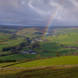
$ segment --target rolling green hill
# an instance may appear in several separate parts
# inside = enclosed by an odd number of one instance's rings
[[[78,66],[74,67],[76,66],[73,67],[73,65],[77,65],[78,63],[78,56],[65,56],[63,57],[51,58],[38,60],[34,61],[27,62],[13,65],[12,66],[8,66],[8,68],[5,67],[3,70],[0,70],[0,78],[78,78]],[[63,66],[62,68],[62,65],[70,65],[67,67]],[[5,65],[9,65],[7,64],[5,63]],[[46,67],[47,66],[49,67]]]
[[[24,67],[28,68],[29,66],[29,68],[36,67],[34,68],[44,66],[49,66],[62,65],[73,65],[78,64],[78,56],[61,56],[63,57],[58,57],[45,59],[38,60],[24,63],[14,65],[13,67]]]
[[[78,55],[77,57],[78,53],[78,28],[76,29],[77,28],[57,29],[56,30],[53,35],[47,36],[45,36],[42,40],[42,37],[40,37],[41,39],[40,46],[41,47],[33,49],[38,53],[36,55],[30,54],[20,54],[19,52],[24,52],[24,50],[28,50],[27,48],[28,46],[23,47],[22,50],[18,51],[18,53],[19,54],[11,54],[10,56],[11,51],[3,52],[2,49],[8,47],[17,46],[21,45],[19,44],[23,42],[27,39],[25,38],[28,37],[31,39],[35,39],[34,38],[38,39],[36,34],[34,34],[34,32],[38,32],[40,31],[34,28],[24,28],[26,29],[19,30],[16,32],[15,30],[16,36],[17,37],[13,38],[14,36],[12,32],[12,34],[0,33],[0,55],[7,55],[5,56],[0,56],[0,61],[3,61],[3,63],[0,63],[0,78],[78,78]],[[12,62],[5,62],[7,61],[11,61],[11,60],[15,60],[15,62],[12,61]],[[31,46],[30,44],[30,48],[31,50]]]

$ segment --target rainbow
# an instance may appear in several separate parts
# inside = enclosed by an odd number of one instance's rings
[[[49,29],[51,26],[53,21],[59,12],[61,8],[61,6],[59,5],[57,6],[56,7],[56,11],[51,15],[47,25],[44,30],[44,36],[46,36],[47,32],[48,34]],[[63,1],[65,0],[61,0]]]
[[[48,32],[50,27],[53,21],[57,15],[57,14],[59,11],[58,10],[53,14],[52,14],[50,18],[46,27],[45,28],[44,33],[44,37]]]

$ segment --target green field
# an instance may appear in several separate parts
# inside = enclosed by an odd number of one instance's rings
[[[15,64],[15,62],[7,62],[9,63],[5,62],[7,63],[0,63],[0,68],[13,64]]]
[[[31,59],[36,58],[36,55],[32,55],[26,54],[28,55],[20,54],[16,54],[12,55],[0,57],[0,61],[4,61],[11,60],[18,60],[16,61],[27,59]]]
[[[17,59],[15,60],[21,59],[30,58],[28,59],[35,58],[33,59],[38,58],[42,58],[53,57],[65,55],[71,55],[75,53],[77,54],[78,53],[78,49],[68,48],[65,48],[59,45],[62,45],[71,47],[75,47],[77,48],[78,46],[77,41],[78,43],[78,35],[77,33],[78,29],[72,28],[67,28],[69,29],[65,28],[61,29],[56,29],[56,33],[55,31],[54,35],[50,36],[46,36],[46,37],[43,36],[45,40],[44,39],[41,43],[40,41],[40,47],[39,49],[35,49],[35,50],[37,53],[37,55],[29,55],[25,54],[24,56],[19,54],[11,55],[8,54],[11,54],[11,52],[7,51],[9,52],[2,52],[2,49],[8,47],[19,46],[19,44],[25,41],[26,36],[31,38],[32,40],[32,37],[36,37],[38,35],[33,34],[33,33],[38,31],[39,33],[39,31],[34,28],[30,28],[26,29],[26,28],[19,31],[16,32],[17,37],[13,39],[11,39],[9,38],[13,36],[13,34],[9,34],[3,33],[0,34],[0,40],[2,40],[0,43],[0,55],[3,55],[1,54],[6,55],[10,55],[8,56],[6,56],[0,57],[0,60],[8,60],[8,57],[11,61],[11,59],[13,60]],[[28,50],[27,49],[25,46],[23,50],[22,48],[22,52],[24,50]],[[6,39],[8,40],[5,40]],[[46,40],[48,41],[45,41]]]
[[[57,42],[57,43],[66,45],[67,46],[71,46],[78,47],[78,29],[72,28],[67,28],[69,29],[66,28],[64,29],[56,29],[55,35],[53,36],[48,37],[47,36],[48,40]]]
[[[78,56],[62,56],[64,57],[59,57],[46,59],[43,59],[35,61],[24,63],[15,65],[13,66],[20,67],[28,67],[26,68],[30,67],[28,68],[32,67],[30,68],[35,67],[48,66],[62,65],[73,65],[78,64],[78,60],[77,62]]]
[[[51,31],[52,35],[46,36],[48,35],[44,36],[37,34],[34,33],[37,32],[42,32],[38,29],[34,28],[24,28],[20,30],[18,29],[2,29],[2,32],[0,32],[0,65],[0,78],[78,78],[78,45],[78,28],[57,28],[53,30],[53,28]],[[8,48],[11,47],[16,47],[16,49],[12,50],[12,49],[8,51],[3,51],[4,48]],[[25,53],[30,51],[29,50],[34,50],[37,54],[27,54]],[[32,48],[34,41],[36,46],[37,45],[36,43],[40,44],[38,48]],[[31,44],[27,44],[26,38],[28,37],[32,42]],[[18,49],[21,45],[22,48],[18,50]],[[6,31],[7,31],[7,33],[5,33]],[[10,33],[8,33],[8,32],[12,32]],[[35,41],[38,40],[37,42]],[[40,40],[42,41],[39,41]],[[24,44],[21,44],[22,43]],[[13,53],[14,52],[16,53]]]

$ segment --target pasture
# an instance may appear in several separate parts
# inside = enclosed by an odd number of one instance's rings
[[[78,78],[78,73],[77,75],[78,69],[78,37],[78,28],[58,28],[51,30],[52,35],[46,36],[39,35],[37,34],[33,34],[36,32],[42,32],[38,29],[34,28],[24,28],[20,29],[5,29],[9,32],[5,33],[2,29],[2,32],[0,32],[0,61],[4,62],[2,63],[0,63],[0,78],[32,78]],[[24,46],[21,50],[17,50],[19,51],[15,54],[12,54],[11,50],[9,51],[2,51],[3,48],[9,47],[13,47],[17,46],[20,47],[20,44],[23,42],[25,42],[26,45],[25,39],[26,41],[26,37],[28,37],[33,40],[33,42],[40,39],[41,41],[39,43],[40,47],[38,48],[32,49],[38,54],[24,54],[23,52],[27,50],[31,50],[32,44],[25,46],[22,43],[22,46]],[[34,39],[35,37],[35,41]],[[9,33],[10,32],[12,33]],[[20,53],[21,52],[23,53]],[[16,62],[13,62],[14,61]]]
[[[57,57],[53,58],[43,59],[35,61],[27,62],[28,63],[17,64],[13,66],[16,67],[23,67],[30,68],[35,67],[33,68],[45,66],[49,66],[62,65],[73,65],[78,64],[78,60],[77,62],[78,56],[63,56],[61,57]]]
[[[34,49],[37,53],[36,55],[29,55],[25,54],[25,55],[18,54],[8,55],[11,54],[11,52],[7,51],[9,52],[2,52],[2,49],[8,47],[19,46],[20,43],[24,42],[26,37],[28,37],[32,39],[34,36],[34,38],[39,36],[34,34],[35,32],[39,32],[39,30],[35,28],[25,28],[20,30],[19,29],[16,33],[15,31],[16,35],[17,36],[13,39],[9,39],[13,36],[13,34],[1,33],[0,36],[0,55],[7,55],[7,56],[0,57],[1,60],[6,60],[4,59],[8,60],[8,58],[11,58],[12,60],[15,59],[13,60],[17,59],[16,60],[20,59],[21,61],[21,59],[30,58],[28,59],[35,58],[33,59],[42,58],[52,57],[61,56],[70,55],[74,54],[77,55],[78,53],[78,42],[77,44],[78,40],[78,29],[74,28],[68,28],[56,29],[56,33],[55,31],[51,33],[55,33],[53,35],[49,36],[43,36],[44,38],[41,37],[41,39],[45,39],[41,42],[40,43],[40,48]],[[24,51],[22,50],[27,50],[27,47],[25,47],[21,50]],[[31,48],[32,43],[30,46]],[[66,47],[63,47],[64,45]],[[63,46],[61,46],[62,44]],[[12,58],[10,57],[14,57]],[[68,47],[70,48],[67,48]]]

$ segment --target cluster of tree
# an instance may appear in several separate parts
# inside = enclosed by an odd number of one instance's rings
[[[8,51],[10,51],[14,53],[18,53],[21,49],[22,50],[25,45],[25,43],[23,42],[18,45],[19,46],[7,47],[2,49],[3,52]]]
[[[39,48],[40,46],[39,42],[35,40],[35,41],[34,40],[35,39],[26,38],[27,44],[26,42],[27,46],[28,46],[32,49]],[[33,41],[35,42],[33,42],[32,44],[32,40]]]
[[[0,63],[11,62],[16,62],[16,60],[0,60]]]
[[[39,42],[35,41],[33,44],[31,39],[27,37],[25,41],[19,44],[18,46],[8,47],[2,49],[3,52],[8,51],[12,51],[10,52],[17,54],[15,53],[19,53],[24,47],[31,49],[38,48],[40,47]]]

